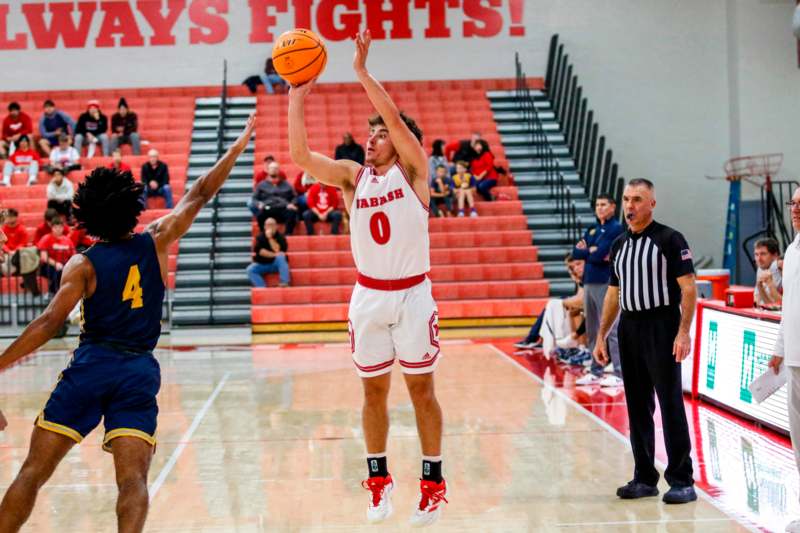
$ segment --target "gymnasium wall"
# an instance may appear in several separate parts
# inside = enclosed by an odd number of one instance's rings
[[[353,48],[347,37],[359,26],[369,26],[376,36],[369,65],[374,75],[385,80],[446,79],[513,76],[513,51],[521,51],[529,76],[544,76],[549,37],[559,32],[623,175],[653,178],[658,188],[658,218],[683,230],[698,256],[708,255],[720,264],[727,185],[704,179],[704,175],[720,175],[722,162],[733,155],[766,151],[786,152],[786,171],[800,177],[800,158],[793,135],[800,121],[797,56],[790,29],[793,0],[672,0],[659,2],[635,0],[273,0],[125,0],[113,2],[20,0],[0,2],[0,71],[4,72],[3,89],[175,86],[219,84],[223,59],[228,59],[230,82],[237,83],[260,70],[276,35],[295,26],[307,26],[321,34],[328,44],[330,59],[322,81],[354,81],[351,66]]]

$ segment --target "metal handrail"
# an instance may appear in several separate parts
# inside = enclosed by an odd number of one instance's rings
[[[220,202],[218,194],[214,196],[212,203],[211,226],[211,244],[209,252],[209,324],[215,324],[215,319],[214,315],[215,307],[215,279],[219,214],[219,210]],[[217,137],[217,150],[216,159],[219,160],[223,155],[225,151],[225,136],[227,108],[227,61],[223,60],[223,76],[220,100],[220,113]]]

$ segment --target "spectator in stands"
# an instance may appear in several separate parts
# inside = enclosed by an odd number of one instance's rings
[[[141,172],[141,180],[144,185],[144,195],[145,203],[148,197],[159,196],[165,198],[166,208],[173,208],[173,198],[171,189],[169,183],[170,179],[168,166],[164,162],[159,160],[159,154],[157,150],[152,149],[148,151],[148,161],[143,166]]]
[[[302,170],[296,175],[294,182],[294,189],[297,196],[295,201],[298,208],[298,212],[300,216],[308,209],[307,198],[307,193],[311,186],[312,186],[316,183],[316,179],[312,176]]]
[[[52,178],[47,187],[47,207],[54,209],[68,220],[71,216],[71,207],[74,194],[74,188],[72,182],[65,178],[63,170],[58,168],[54,169]]]
[[[112,116],[111,123],[111,127],[110,150],[113,151],[123,144],[131,144],[133,155],[140,155],[141,151],[141,143],[140,136],[138,132],[138,118],[136,114],[129,109],[127,102],[125,98],[120,98],[118,105],[118,111]]]
[[[279,287],[288,287],[290,282],[290,271],[287,256],[288,244],[285,236],[278,231],[277,222],[274,218],[268,217],[263,222],[262,231],[256,238],[254,246],[253,261],[247,268],[247,273],[253,287],[261,288],[267,287],[263,275],[277,272],[279,276]]]
[[[44,213],[44,220],[40,225],[36,227],[34,234],[33,243],[36,244],[45,236],[52,232],[51,222],[55,217],[62,218],[55,209],[47,208]],[[66,225],[64,228],[64,235],[70,235],[70,228]]]
[[[30,137],[33,133],[33,127],[31,117],[22,111],[19,103],[15,102],[11,102],[8,107],[9,114],[4,119],[2,125],[2,139],[0,139],[0,158],[6,158],[12,154],[16,148],[20,138],[24,136]]]
[[[778,242],[772,238],[758,239],[754,246],[754,256],[757,267],[756,282],[754,290],[754,299],[757,307],[768,309],[780,309],[783,289],[782,284],[782,273],[779,265],[780,253]]]
[[[431,154],[428,159],[429,167],[429,178],[432,184],[437,173],[437,167],[442,165],[447,169],[449,175],[449,168],[447,159],[444,154],[444,149],[445,141],[441,139],[433,140]]]
[[[285,173],[280,168],[280,164],[276,161],[272,155],[266,155],[263,160],[262,168],[257,171],[254,176],[254,187],[263,181],[269,176],[279,175],[284,180],[288,179]]]
[[[550,299],[532,327],[525,339],[515,344],[517,348],[525,349],[542,348],[545,356],[550,358],[557,346],[556,341],[572,334],[573,328],[569,316],[580,312],[583,306],[583,290],[581,283],[583,274],[584,262],[573,257],[571,253],[565,257],[565,264],[572,280],[576,283],[576,291],[574,295],[564,299],[556,298]],[[562,351],[570,357],[578,356],[584,360],[588,360],[591,356],[588,350],[578,348]],[[575,328],[575,333],[580,333],[580,327]]]
[[[291,235],[297,222],[298,208],[295,202],[296,196],[294,189],[279,173],[268,175],[268,178],[258,184],[248,204],[251,211],[257,218],[260,227],[266,218],[273,218],[280,223],[284,223],[286,227],[286,234]]]
[[[52,295],[56,293],[60,285],[61,276],[64,266],[71,256],[76,253],[74,245],[71,239],[64,234],[65,225],[60,216],[57,215],[50,220],[51,232],[43,237],[36,245],[40,252],[41,262],[41,275],[47,278],[49,282],[48,292]]]
[[[281,92],[286,92],[288,88],[287,82],[280,77],[275,68],[271,54],[265,62],[264,72],[258,75],[248,77],[242,84],[246,85],[252,94],[257,94],[258,85],[263,85],[267,94],[275,94],[275,85],[279,88]]]
[[[362,166],[364,164],[365,156],[364,148],[360,144],[356,143],[351,133],[348,132],[343,135],[343,143],[339,145],[335,148],[335,160],[340,160],[342,159],[355,161]]]
[[[342,213],[338,207],[338,188],[317,182],[310,187],[307,193],[307,204],[308,208],[303,215],[308,235],[314,235],[314,223],[318,221],[331,223],[331,232],[334,236],[339,234],[339,229],[342,219]]]
[[[75,147],[80,155],[84,142],[90,143],[87,152],[87,158],[93,157],[98,143],[100,143],[103,156],[108,156],[109,152],[109,139],[107,134],[108,128],[108,118],[101,112],[99,101],[91,99],[88,103],[87,111],[80,115],[76,126]]]
[[[600,324],[603,305],[611,273],[609,258],[612,244],[625,230],[616,216],[616,200],[609,194],[599,194],[595,201],[595,213],[598,222],[587,229],[582,238],[576,245],[572,252],[575,257],[586,261],[583,280],[585,294],[584,309],[586,323],[588,350],[593,351]],[[604,387],[616,387],[622,385],[622,379],[616,327],[612,327],[607,338],[607,344],[613,366],[613,374],[603,377],[604,366],[593,360],[589,373],[577,380],[577,385],[592,385],[597,384]]]
[[[49,99],[43,103],[43,114],[39,121],[39,130],[40,134],[39,147],[44,154],[48,157],[53,147],[59,143],[59,139],[62,134],[66,134],[71,139],[75,132],[76,125],[74,120],[66,113],[56,108],[55,103]]]
[[[477,140],[481,139],[481,134],[478,132],[474,132],[471,136],[471,138],[452,142],[447,144],[444,149],[447,160],[451,162],[464,161],[466,162],[468,167],[472,160],[476,158],[478,154],[475,152],[474,145]]]
[[[7,254],[13,253],[20,248],[28,245],[30,237],[28,231],[23,224],[19,222],[18,216],[19,216],[18,210],[11,208],[6,211],[4,224],[2,227],[2,231],[5,235],[7,239],[3,246],[3,251]]]
[[[453,182],[449,176],[448,170],[445,164],[441,164],[436,167],[431,186],[431,201],[430,205],[432,213],[436,217],[446,217],[452,214],[453,193],[452,186]],[[444,210],[440,209],[444,206]]]
[[[470,162],[470,171],[477,181],[476,191],[487,201],[492,201],[491,189],[497,185],[498,180],[498,176],[494,166],[494,156],[490,150],[487,142],[482,139],[478,139],[472,146],[478,156]]]
[[[458,161],[456,164],[456,172],[452,178],[452,184],[454,189],[458,205],[458,217],[464,217],[464,208],[465,202],[471,208],[470,217],[478,217],[475,207],[474,193],[475,195],[475,188],[477,184],[475,178],[467,171],[468,165],[466,161]]]
[[[26,135],[19,138],[17,148],[5,163],[3,170],[3,185],[7,186],[11,186],[11,178],[14,173],[19,172],[28,172],[28,185],[32,185],[36,183],[39,169],[39,157],[35,150],[31,147],[29,139]]]
[[[80,155],[78,150],[69,144],[69,136],[65,134],[61,134],[57,146],[51,150],[49,157],[49,164],[47,168],[47,172],[53,173],[57,170],[61,170],[65,174],[73,170],[81,169],[80,160]]]
[[[123,172],[128,171],[128,172],[132,171],[131,167],[127,163],[123,162],[121,149],[117,148],[111,153],[112,161],[108,164],[108,168],[114,169]]]

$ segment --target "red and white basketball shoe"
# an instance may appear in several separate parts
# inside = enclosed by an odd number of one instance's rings
[[[420,497],[418,505],[411,517],[409,521],[410,525],[414,527],[424,527],[435,523],[441,515],[444,505],[447,501],[446,497],[446,484],[444,478],[439,484],[431,481],[420,480]]]
[[[391,500],[391,495],[394,486],[391,474],[385,477],[375,476],[362,481],[362,486],[371,492],[370,497],[369,505],[367,509],[367,520],[371,523],[379,523],[390,517],[393,512],[393,508]]]

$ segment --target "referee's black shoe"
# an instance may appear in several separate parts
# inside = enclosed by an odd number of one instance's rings
[[[634,480],[632,480],[624,486],[618,488],[616,494],[620,499],[634,499],[657,496],[659,492],[657,487],[648,485]]]
[[[663,502],[669,504],[679,504],[688,503],[697,500],[697,495],[693,487],[694,486],[673,486],[665,493],[662,499]]]

